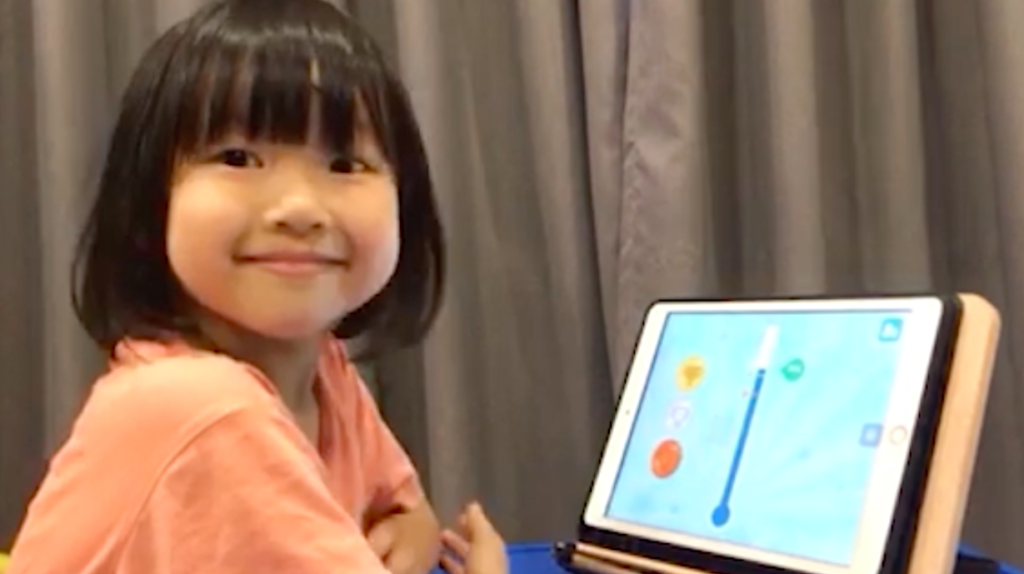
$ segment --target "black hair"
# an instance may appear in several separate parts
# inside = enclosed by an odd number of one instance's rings
[[[431,326],[441,306],[445,269],[443,230],[437,212],[424,144],[406,90],[367,33],[347,14],[322,0],[222,0],[209,4],[162,35],[144,55],[124,93],[95,200],[82,232],[73,266],[73,304],[79,320],[94,341],[110,353],[123,338],[156,339],[202,337],[188,312],[191,301],[170,267],[165,245],[170,186],[177,160],[232,130],[276,142],[302,143],[307,139],[311,106],[318,106],[323,143],[340,151],[352,149],[357,105],[364,107],[385,156],[395,174],[398,186],[401,247],[396,270],[383,290],[362,307],[347,315],[333,331],[340,338],[366,337],[368,353],[419,342]]]

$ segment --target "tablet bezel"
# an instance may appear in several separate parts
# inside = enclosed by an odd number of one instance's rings
[[[616,423],[630,427],[634,415],[630,413],[622,423],[624,410],[636,411],[647,384],[647,375],[657,347],[657,342],[638,353],[646,337],[660,338],[661,320],[651,325],[651,316],[659,307],[685,305],[692,311],[734,311],[744,307],[753,312],[778,311],[778,303],[786,304],[785,312],[844,310],[914,309],[929,304],[939,303],[937,327],[915,426],[888,534],[883,545],[881,572],[898,571],[907,564],[930,460],[962,307],[957,295],[911,294],[867,297],[822,296],[794,298],[754,298],[725,301],[705,300],[661,300],[654,302],[645,314],[644,324],[636,338],[634,355],[608,434],[609,440],[616,431]],[[608,452],[604,452],[581,518],[579,537],[580,541],[684,566],[729,574],[812,573],[816,570],[791,569],[667,543],[589,524],[587,518]],[[626,385],[640,385],[633,393],[626,393]],[[638,378],[635,372],[639,366],[642,373]]]

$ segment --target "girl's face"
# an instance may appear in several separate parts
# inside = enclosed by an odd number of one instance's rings
[[[363,305],[384,288],[396,268],[399,250],[399,218],[397,188],[363,111],[357,114],[353,158],[333,156],[314,142],[303,146],[250,141],[230,136],[181,163],[172,182],[167,227],[167,251],[171,268],[189,295],[207,312],[271,339],[292,340],[323,334],[341,318]],[[310,125],[310,133],[319,133],[319,127]]]

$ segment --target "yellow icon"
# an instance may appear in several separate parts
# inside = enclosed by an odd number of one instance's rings
[[[703,379],[705,372],[705,365],[703,359],[698,356],[690,356],[683,360],[676,369],[676,383],[680,390],[685,391],[690,391],[697,387]]]

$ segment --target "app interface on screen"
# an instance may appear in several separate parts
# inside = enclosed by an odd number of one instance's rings
[[[875,451],[883,442],[898,443],[909,440],[910,428],[883,426],[898,364],[904,323],[910,313],[899,311],[835,311],[778,313],[673,313],[667,318],[633,428],[605,513],[609,518],[837,565],[850,564]]]

